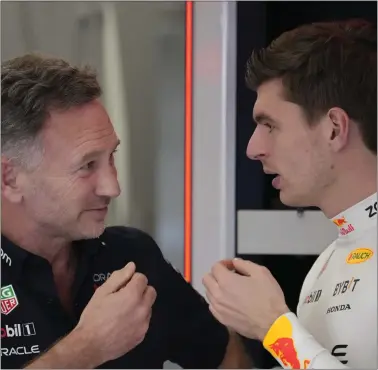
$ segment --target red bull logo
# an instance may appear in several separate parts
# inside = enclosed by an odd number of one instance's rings
[[[279,338],[271,345],[269,347],[282,362],[285,367],[287,366],[293,369],[300,369],[301,367],[300,361],[292,338]]]
[[[344,218],[346,217],[340,217],[342,218],[337,218],[333,220],[333,222],[339,229],[340,236],[341,235],[346,235],[354,231],[355,230],[352,224],[348,223],[348,221]]]
[[[340,228],[339,233],[340,231],[340,235],[346,235],[354,231],[355,230],[352,224],[350,224],[346,227],[344,227]]]
[[[340,217],[342,218],[337,218],[333,220],[333,223],[340,228],[346,224],[347,224],[347,222],[345,218],[346,217]]]
[[[285,316],[281,316],[274,324],[269,331],[264,340],[264,346],[278,362],[280,362],[283,367],[294,369],[306,369],[310,362],[307,358],[301,361],[292,335],[293,329],[290,320]]]

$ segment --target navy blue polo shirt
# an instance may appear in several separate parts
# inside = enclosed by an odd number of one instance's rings
[[[104,364],[99,368],[162,368],[165,361],[169,360],[185,368],[216,368],[222,363],[229,337],[227,329],[215,320],[209,310],[206,302],[164,258],[158,246],[150,236],[136,229],[123,227],[111,227],[106,229],[102,236],[96,239],[75,242],[73,247],[78,259],[77,271],[72,290],[74,301],[74,318],[65,312],[58,298],[50,265],[45,259],[30,253],[15,245],[2,235],[1,265],[2,269],[1,302],[1,360],[3,368],[20,368],[48,349],[58,340],[69,333],[77,324],[81,314],[97,287],[105,282],[108,276],[115,270],[122,268],[130,261],[135,262],[137,270],[147,276],[149,283],[157,290],[157,298],[154,305],[149,329],[143,342],[128,353],[117,359]]]

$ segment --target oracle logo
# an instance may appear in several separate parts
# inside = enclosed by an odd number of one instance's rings
[[[111,275],[111,273],[100,273],[96,274],[93,274],[93,282],[97,283],[98,282],[105,282]]]
[[[18,356],[22,355],[39,354],[40,352],[39,345],[33,345],[29,347],[25,346],[6,348],[1,348],[1,356],[10,356],[14,355]]]

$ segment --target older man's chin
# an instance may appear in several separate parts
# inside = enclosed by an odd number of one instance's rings
[[[97,238],[101,236],[105,230],[106,226],[105,227],[105,222],[99,222],[98,220],[98,222],[87,225],[80,230],[79,231],[80,236],[79,239],[93,239]]]

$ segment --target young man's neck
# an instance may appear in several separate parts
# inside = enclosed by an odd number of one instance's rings
[[[59,237],[55,237],[49,234],[41,227],[25,217],[25,213],[3,200],[1,210],[1,231],[4,236],[23,249],[47,260],[53,266],[57,260],[69,259],[71,246],[71,242]]]
[[[377,192],[377,157],[372,155],[367,155],[365,159],[358,162],[349,161],[348,168],[344,168],[342,172],[338,177],[336,182],[327,190],[327,194],[323,197],[319,207],[329,220],[334,217]]]

